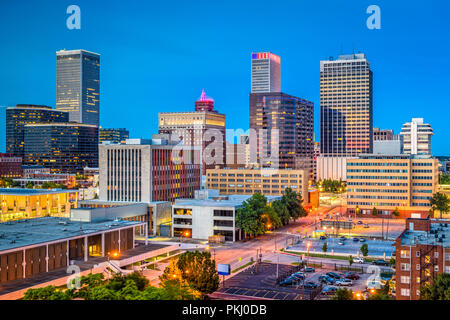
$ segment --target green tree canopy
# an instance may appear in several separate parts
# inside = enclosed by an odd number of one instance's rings
[[[450,300],[450,274],[444,273],[438,275],[433,281],[432,283],[422,286],[420,290],[420,300]]]
[[[211,260],[211,252],[202,252],[198,251],[192,252],[189,251],[179,255],[177,265],[181,273],[182,278],[186,280],[188,284],[192,286],[196,290],[204,294],[208,294],[216,291],[219,286],[219,277],[216,268],[215,260]]]
[[[290,216],[293,218],[294,222],[297,218],[302,217],[306,217],[309,213],[303,208],[302,203],[303,201],[301,195],[294,191],[290,188],[286,188],[281,201],[285,203],[285,204],[288,209]]]
[[[346,288],[339,288],[336,292],[336,293],[332,298],[332,300],[354,300],[353,293],[353,291]]]
[[[378,214],[378,210],[374,207],[372,210],[372,214],[373,216],[377,216]]]
[[[291,216],[290,216],[288,207],[286,206],[285,202],[284,202],[280,200],[277,200],[272,203],[272,207],[274,211],[278,217],[282,225],[287,225],[290,221]]]
[[[442,214],[450,211],[450,200],[447,196],[447,195],[438,192],[434,194],[432,198],[430,200],[430,204],[432,207],[433,212],[437,209],[440,213],[440,218],[442,218]]]
[[[363,244],[360,248],[360,250],[364,257],[365,255],[365,258],[368,254],[368,250],[369,252],[368,246],[367,244]]]

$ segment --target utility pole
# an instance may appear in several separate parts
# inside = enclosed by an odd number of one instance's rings
[[[275,252],[277,256],[277,262],[276,275],[277,280],[279,276],[279,255],[277,251],[277,249],[276,238],[274,239],[275,245]]]

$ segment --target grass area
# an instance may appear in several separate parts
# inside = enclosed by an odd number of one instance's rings
[[[232,271],[231,273],[234,273],[248,266],[253,264],[254,262],[255,261],[251,261],[233,270]]]

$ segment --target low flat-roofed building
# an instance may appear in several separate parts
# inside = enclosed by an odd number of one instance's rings
[[[438,160],[430,156],[424,155],[410,155],[406,154],[390,155],[367,154],[361,155],[357,158],[347,160],[347,207],[349,213],[371,214],[374,207],[381,214],[390,215],[395,209],[399,210],[402,217],[408,217],[413,213],[428,213],[431,208],[429,201],[437,191],[438,183]]]
[[[421,286],[432,283],[436,276],[443,273],[450,273],[450,220],[443,220],[424,218],[410,218],[406,220],[406,230],[395,240],[396,254],[396,300],[419,300]]]
[[[25,278],[42,273],[65,267],[74,263],[86,261],[94,257],[103,257],[113,252],[121,252],[135,248],[135,228],[146,224],[145,223],[132,221],[118,220],[106,220],[88,223],[75,222],[67,218],[49,217],[30,219],[0,223],[0,283],[4,283]]]
[[[71,214],[74,218],[81,217],[87,221],[96,220],[102,217],[107,218],[119,218],[127,220],[146,222],[148,227],[149,233],[153,235],[161,235],[160,227],[164,224],[171,223],[172,219],[172,207],[171,202],[166,201],[144,202],[110,201],[96,200],[85,200],[79,202],[80,208],[76,209],[72,209]],[[139,228],[138,232],[142,235],[143,230]]]
[[[69,217],[71,208],[76,208],[78,200],[78,190],[70,190],[54,189],[50,190],[40,189],[0,188],[0,201],[1,205],[0,214],[0,222],[4,222],[14,220],[36,218],[48,216],[59,217]]]
[[[249,199],[252,195],[230,195],[222,196],[218,195],[217,190],[203,190],[200,192],[196,193],[197,199],[177,199],[172,207],[172,234],[179,237],[206,240],[213,236],[219,235],[224,236],[226,241],[236,241],[243,238],[243,234],[236,227],[236,210],[241,207],[243,202]],[[281,199],[281,196],[266,196],[269,203]]]
[[[222,169],[208,169],[206,176],[206,188],[219,190],[221,195],[251,195],[258,191],[264,195],[281,196],[286,188],[290,188],[301,195],[304,201],[303,204],[305,205],[309,202],[308,191],[308,174],[306,170],[283,169],[270,169],[266,168],[254,169],[233,169],[226,168]]]

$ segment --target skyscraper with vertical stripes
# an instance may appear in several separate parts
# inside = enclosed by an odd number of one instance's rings
[[[99,126],[99,117],[100,99],[99,95],[100,89],[100,55],[95,53],[84,50],[62,50],[57,52],[57,75],[56,98],[56,110],[69,112],[69,121]]]
[[[320,62],[320,95],[321,117],[321,157],[349,157],[358,155],[362,153],[372,153],[373,149],[373,76],[369,61],[366,58],[365,54],[340,55],[336,61],[332,59]]]

